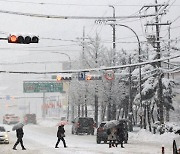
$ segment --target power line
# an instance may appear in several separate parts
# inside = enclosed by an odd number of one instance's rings
[[[18,65],[31,64],[45,64],[52,63],[50,64],[55,63],[62,63],[66,61],[44,61],[42,62],[22,62],[8,63],[0,63],[0,65]],[[69,61],[68,60],[68,62],[69,62]]]
[[[180,57],[180,53],[179,55],[168,57],[170,58],[162,58],[154,60],[138,63],[133,64],[121,65],[109,67],[93,68],[86,69],[74,70],[68,70],[60,71],[46,72],[42,72],[26,71],[0,71],[0,73],[18,74],[51,74],[66,73],[71,73],[86,72],[97,71],[108,70],[119,69],[124,68],[137,66],[149,64],[155,63],[168,60],[171,59],[177,58]],[[174,48],[172,49],[180,51],[180,49],[176,48]]]
[[[46,5],[54,5],[58,6],[56,5],[63,6],[79,6],[88,7],[92,7],[96,6],[101,7],[107,6],[109,5],[97,4],[83,4],[69,3],[70,4],[66,3],[60,3],[62,4],[58,3],[54,3],[42,2],[33,2],[29,1],[23,2],[25,1],[21,1],[13,0],[15,1],[11,0],[0,0],[0,1],[4,2],[13,3],[19,3],[30,4],[43,5],[41,6]],[[119,7],[130,7],[130,6],[132,7],[143,6],[139,4],[114,4],[114,6]],[[175,6],[180,6],[180,5],[172,5]]]
[[[49,18],[56,19],[97,19],[95,20],[101,19],[114,20],[114,18],[112,17],[104,17],[98,16],[100,17],[96,16],[65,16],[53,15],[37,14],[31,13],[27,13],[12,11],[0,10],[0,13],[10,14],[17,15],[25,16],[34,17],[44,18],[51,19]],[[151,14],[147,15],[142,15],[126,16],[116,16],[116,19],[133,18],[143,18],[152,16],[156,16],[158,14]]]

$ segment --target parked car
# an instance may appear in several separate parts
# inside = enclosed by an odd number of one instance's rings
[[[33,124],[37,124],[36,115],[37,114],[25,114],[24,117],[24,123],[27,124],[32,123]]]
[[[9,144],[9,137],[8,132],[10,131],[6,131],[5,127],[0,125],[0,143],[4,143]]]
[[[106,123],[106,121],[103,121],[103,123],[102,121],[97,129],[97,133],[96,140],[97,144],[100,144],[102,140],[103,141],[105,142],[103,143],[106,143],[108,139],[107,131],[104,127],[104,126]]]
[[[3,124],[15,124],[19,122],[20,122],[20,117],[15,115],[16,114],[5,114],[3,117]]]
[[[97,144],[100,144],[102,140],[103,141],[104,141],[105,144],[108,140],[107,129],[104,128],[104,126],[107,122],[108,121],[104,121],[102,122],[101,123],[97,129],[97,133],[96,140]],[[122,123],[124,125],[120,125],[123,127],[124,131],[124,143],[127,143],[128,139],[128,120],[124,119],[122,119],[118,121],[120,122],[118,123]]]
[[[72,134],[77,134],[77,135],[81,133],[87,133],[89,136],[89,134],[94,135],[95,123],[93,119],[94,118],[86,117],[79,117],[75,118],[72,122]]]

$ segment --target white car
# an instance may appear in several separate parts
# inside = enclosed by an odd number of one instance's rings
[[[0,143],[4,143],[9,144],[9,137],[8,132],[10,131],[6,131],[5,127],[4,126],[0,126]]]

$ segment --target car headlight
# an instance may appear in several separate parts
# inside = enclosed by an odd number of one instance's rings
[[[4,136],[7,140],[8,136],[6,133]]]

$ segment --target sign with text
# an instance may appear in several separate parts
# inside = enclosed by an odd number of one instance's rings
[[[50,81],[23,81],[23,92],[26,93],[40,93],[47,92],[45,93],[52,92],[58,92],[63,93],[63,84],[62,82]]]

